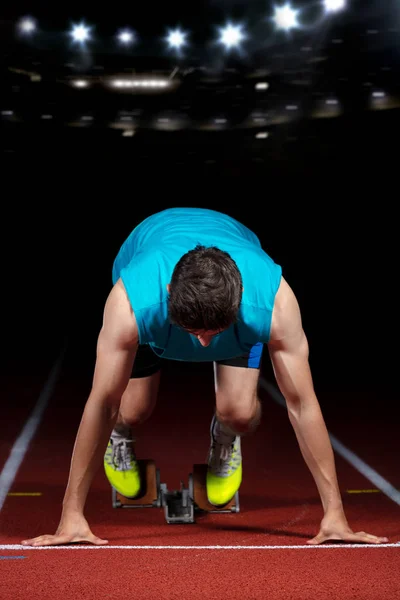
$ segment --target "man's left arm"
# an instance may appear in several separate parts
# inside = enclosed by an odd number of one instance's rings
[[[324,515],[318,535],[307,542],[311,544],[319,544],[331,539],[353,542],[379,543],[388,542],[387,538],[374,536],[364,532],[354,533],[349,526],[345,516],[336,471],[333,451],[329,436],[317,397],[315,393],[309,362],[309,351],[308,342],[302,326],[300,311],[296,298],[287,283],[283,280],[274,310],[270,341],[268,345],[271,361],[278,386],[286,401],[289,419],[293,427],[303,457],[315,481],[322,503]]]

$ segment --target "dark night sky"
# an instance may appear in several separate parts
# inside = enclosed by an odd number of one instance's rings
[[[255,177],[226,172],[205,175],[200,166],[197,175],[183,167],[167,167],[159,157],[144,173],[134,154],[119,161],[105,142],[91,155],[53,141],[51,147],[38,146],[38,151],[23,155],[16,160],[5,156],[2,195],[3,207],[1,225],[4,305],[2,334],[9,364],[17,361],[22,347],[35,361],[48,356],[68,331],[78,351],[93,353],[96,334],[101,324],[103,305],[111,284],[111,269],[115,254],[129,232],[141,219],[158,210],[171,206],[202,206],[224,211],[241,220],[258,234],[267,252],[282,265],[284,274],[298,296],[310,342],[312,363],[316,366],[316,379],[359,382],[367,376],[374,385],[395,384],[397,319],[397,233],[395,228],[393,191],[396,179],[394,169],[381,162],[374,167],[374,156],[365,157],[348,149],[355,131],[349,130],[333,164],[302,169],[293,167],[301,154],[294,154],[286,164],[267,165],[265,174]],[[257,1],[245,3],[214,1],[207,3],[144,3],[140,10],[135,5],[130,16],[125,3],[116,2],[104,6],[69,2],[51,11],[46,3],[36,3],[34,12],[30,4],[17,2],[2,9],[2,22],[33,12],[50,29],[64,28],[69,22],[83,19],[100,22],[99,28],[105,36],[117,26],[132,23],[148,37],[161,35],[167,25],[195,26],[199,44],[210,35],[210,23],[222,24],[226,18],[240,19],[246,14],[253,27],[260,27],[258,15],[268,11],[268,3]],[[379,23],[393,17],[395,7],[388,4],[378,10],[378,2],[354,3],[345,25],[356,29],[375,16]]]

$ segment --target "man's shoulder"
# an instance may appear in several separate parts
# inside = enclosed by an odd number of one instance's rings
[[[123,338],[127,342],[130,340],[135,341],[137,337],[137,325],[135,315],[131,305],[124,285],[121,279],[118,279],[113,286],[108,295],[105,306],[105,317],[107,317],[107,322],[111,327],[117,336]]]
[[[279,340],[287,336],[292,328],[298,328],[299,319],[301,319],[299,305],[295,293],[284,277],[282,276],[278,290],[275,297],[271,326],[271,333],[270,340],[271,342]]]

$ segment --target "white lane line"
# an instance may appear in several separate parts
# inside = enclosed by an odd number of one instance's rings
[[[60,372],[66,349],[66,343],[61,352],[59,357],[51,369],[49,376],[43,387],[36,404],[29,418],[25,424],[19,436],[12,447],[10,454],[0,474],[0,512],[14,481],[17,473],[32,439],[40,423],[44,411],[52,394]]]
[[[400,542],[395,543],[371,544],[354,544],[344,543],[332,544],[310,545],[210,545],[114,545],[104,545],[100,546],[90,545],[77,545],[53,546],[44,546],[34,547],[15,544],[0,545],[0,550],[22,550],[26,551],[37,550],[112,550],[110,549],[127,550],[274,550],[331,549],[368,548],[396,548],[400,549]]]
[[[385,479],[354,453],[343,445],[335,436],[328,432],[331,440],[332,446],[336,452],[340,455],[377,488],[400,507],[400,492],[390,482]],[[286,408],[286,403],[282,394],[273,384],[260,377],[259,384],[271,397],[276,403]]]

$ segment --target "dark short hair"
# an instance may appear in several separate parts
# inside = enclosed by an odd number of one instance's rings
[[[241,274],[235,262],[228,253],[214,246],[198,245],[183,255],[174,268],[170,283],[169,306],[169,316],[172,323],[184,329],[193,330],[224,330],[237,321],[237,316],[241,301],[243,286]]]

